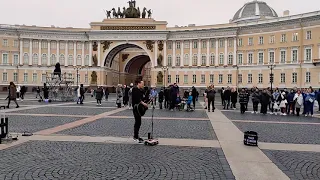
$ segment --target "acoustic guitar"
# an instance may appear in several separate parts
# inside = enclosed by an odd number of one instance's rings
[[[145,115],[145,114],[148,109],[148,107],[144,106],[140,101],[140,103],[135,105],[134,107],[135,109],[141,117]],[[147,104],[151,103],[153,99],[152,99],[148,102],[147,103]]]

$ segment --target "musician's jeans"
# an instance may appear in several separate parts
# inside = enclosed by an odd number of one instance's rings
[[[133,109],[134,119],[135,117],[134,132],[134,138],[137,139],[139,138],[139,132],[141,125],[141,117],[136,110]]]

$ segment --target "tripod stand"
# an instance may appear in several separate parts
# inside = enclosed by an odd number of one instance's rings
[[[153,128],[154,124],[153,120],[155,107],[154,102],[152,105],[152,109],[151,124],[151,133],[148,133],[148,140],[145,141],[144,144],[150,146],[154,146],[160,143],[159,142],[158,140],[153,138]]]

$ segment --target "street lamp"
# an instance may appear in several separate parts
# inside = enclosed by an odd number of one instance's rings
[[[273,87],[272,86],[274,80],[274,76],[273,71],[276,66],[277,65],[272,64],[270,65],[268,65],[268,67],[270,70],[270,78],[271,90],[271,92]]]
[[[76,74],[77,72],[76,76],[77,80],[76,78],[77,87],[78,87],[79,79],[79,70],[83,69],[80,67],[82,66],[76,66],[75,65],[74,70],[76,70]]]
[[[163,66],[162,69],[164,71],[163,82],[165,88],[166,86],[166,71],[168,71],[168,67],[167,66]]]

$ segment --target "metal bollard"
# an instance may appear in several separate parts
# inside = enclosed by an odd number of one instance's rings
[[[0,132],[1,130],[0,138],[5,138],[7,136],[8,132],[8,118],[1,118],[1,122],[0,125],[1,129]]]

